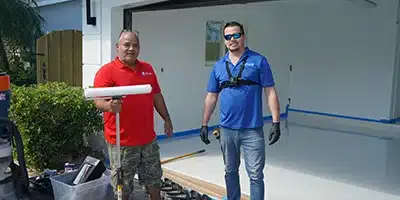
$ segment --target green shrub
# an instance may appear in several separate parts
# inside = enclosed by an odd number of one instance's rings
[[[95,107],[93,101],[85,100],[83,96],[83,89],[79,87],[73,87],[64,83],[54,82],[30,86],[18,86],[12,85],[12,91],[10,113],[10,119],[14,120],[23,138],[26,163],[29,167],[41,170],[45,168],[57,168],[66,162],[70,162],[72,158],[80,153],[84,148],[84,138],[93,133],[102,129],[102,119],[100,113]]]
[[[4,71],[10,76],[10,81],[13,85],[20,86],[27,85],[36,84],[37,81],[36,76],[36,63],[31,62],[36,60],[30,59],[28,58],[29,53],[25,51],[26,56],[15,55],[15,54],[9,57],[9,69]]]

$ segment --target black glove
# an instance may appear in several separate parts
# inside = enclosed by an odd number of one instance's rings
[[[208,138],[208,126],[202,126],[200,130],[200,137],[203,142],[207,145],[211,143],[210,142]]]
[[[276,123],[272,123],[272,126],[270,130],[269,137],[269,145],[273,145],[275,143],[279,140],[281,134],[280,129],[280,123],[278,122],[274,122]]]

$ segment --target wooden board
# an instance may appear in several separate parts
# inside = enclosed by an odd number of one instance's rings
[[[207,194],[208,196],[220,199],[226,197],[226,190],[225,188],[215,184],[205,181],[199,179],[194,177],[185,175],[168,169],[163,168],[163,176],[184,187],[189,188],[198,192],[201,193]],[[250,198],[248,195],[242,194],[241,199],[245,200],[249,200]]]
[[[58,31],[53,31],[39,38],[36,45],[37,57],[37,83],[54,82],[54,81],[66,83],[73,86],[82,86],[82,36],[83,38],[82,31],[78,30],[56,30]]]

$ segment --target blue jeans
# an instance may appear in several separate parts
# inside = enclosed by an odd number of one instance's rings
[[[240,200],[241,192],[239,177],[239,172],[241,148],[242,148],[244,157],[246,171],[250,180],[250,200],[264,200],[265,191],[264,190],[264,176],[263,171],[265,164],[265,147],[264,132],[262,127],[251,129],[233,130],[221,127],[220,132],[220,140],[221,148],[225,165],[225,181],[227,189],[227,196],[228,200]]]

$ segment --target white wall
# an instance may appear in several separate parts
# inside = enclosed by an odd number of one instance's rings
[[[395,60],[395,68],[393,73],[393,77],[392,98],[392,104],[391,111],[392,109],[392,114],[391,118],[396,120],[400,119],[400,34],[397,34],[397,42]],[[398,13],[397,17],[397,21],[400,21],[400,12],[399,14],[400,8],[400,0],[399,2]],[[397,32],[400,33],[400,24],[397,24]],[[400,121],[397,122],[400,123]]]
[[[274,46],[271,50],[278,47],[285,52],[286,61],[294,65],[290,95],[292,99],[292,108],[368,118],[379,119],[388,119],[390,115],[390,110],[392,86],[392,76],[394,68],[394,56],[396,41],[397,0],[375,1],[380,5],[376,8],[370,9],[354,6],[343,1],[336,0],[330,2],[302,4],[302,3],[269,7],[266,18],[273,18],[274,22],[264,27],[268,29],[279,27],[287,37],[275,38],[286,42],[280,46]],[[264,6],[258,6],[258,10],[263,10]]]
[[[49,32],[57,30],[65,30],[67,29],[82,30],[82,0],[75,0],[58,3],[53,2],[53,4],[44,4],[48,1],[38,1],[38,5],[43,5],[39,7],[40,15],[45,19],[46,23],[46,31]]]
[[[83,86],[84,88],[92,85],[94,76],[100,67],[104,64],[111,61],[115,55],[115,43],[119,33],[123,27],[123,8],[142,5],[161,1],[163,0],[91,0],[91,8],[92,12],[91,16],[96,17],[96,26],[88,25],[86,23],[86,0],[82,0],[82,18],[83,40]]]
[[[246,18],[246,12],[241,12],[234,6],[227,6],[223,7],[214,7],[164,11],[133,13],[133,29],[138,30],[141,42],[141,52],[139,58],[150,62],[155,69],[169,109],[177,130],[181,130],[197,128],[201,125],[201,119],[208,78],[212,67],[205,66],[205,22],[208,20],[237,20],[247,25]],[[279,59],[271,59],[271,65],[276,80],[279,96],[282,102],[281,112],[285,113],[285,105],[287,102],[287,86],[288,68],[283,66]],[[262,52],[268,57],[271,52],[261,46],[255,46],[263,37],[254,33],[259,30],[255,27],[249,28],[249,47]],[[210,124],[217,124],[219,120],[219,107],[217,107],[211,120]],[[157,130],[163,131],[163,121],[157,120]],[[264,117],[270,115],[268,109],[265,109]]]
[[[246,7],[252,14],[248,18],[250,28],[260,26],[257,35],[265,37],[264,41],[254,44],[260,46],[265,46],[268,50],[270,59],[276,59],[287,65],[293,64],[290,88],[291,108],[321,112],[374,119],[390,119],[390,109],[392,86],[392,76],[394,69],[394,61],[396,40],[397,0],[376,1],[379,7],[370,9],[353,5],[345,1],[337,0],[333,1],[300,1],[269,3],[263,3]]]
[[[205,24],[206,20],[237,20],[243,22],[247,29],[249,47],[265,55],[269,60],[274,74],[281,103],[281,111],[284,112],[288,96],[290,96],[292,108],[352,116],[379,119],[388,119],[391,114],[391,99],[396,38],[397,0],[376,0],[378,8],[366,8],[351,4],[344,0],[290,0],[282,2],[268,2],[252,4],[188,9],[182,10],[133,13],[133,27],[140,31],[141,45],[140,58],[150,62],[155,68],[177,131],[196,128],[200,125],[207,79],[211,68],[204,66],[204,54]],[[85,6],[83,6],[84,56],[84,88],[92,84],[94,75],[100,66],[115,57],[114,44],[122,26],[122,6],[128,7],[155,1],[134,1],[122,0],[114,1],[92,0],[94,14],[97,18],[98,25],[94,27],[86,25]],[[155,123],[157,131],[161,132],[163,123],[159,120]],[[211,123],[217,123],[219,114],[217,108]],[[293,65],[293,73],[289,73],[289,65]],[[269,110],[265,107],[265,115],[269,115]],[[164,72],[159,71],[163,68]]]

